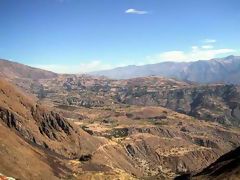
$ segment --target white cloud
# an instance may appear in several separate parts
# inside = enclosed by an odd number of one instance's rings
[[[204,39],[203,42],[206,43],[215,43],[218,42],[214,39]]]
[[[191,46],[192,50],[196,50],[200,48],[197,46],[192,46],[192,48]]]
[[[164,60],[173,61],[181,61],[186,59],[186,54],[182,51],[169,51],[161,53],[160,54],[155,56],[153,59],[153,61],[163,60],[164,62]]]
[[[191,51],[187,52],[181,51],[169,51],[165,52],[152,56],[147,57],[148,62],[151,63],[156,63],[166,61],[172,61],[183,62],[192,61],[203,60],[207,60],[215,58],[219,55],[221,55],[236,52],[236,50],[232,49],[207,49],[197,48],[193,47]]]
[[[128,9],[124,12],[127,14],[136,14],[141,15],[148,14],[148,11],[145,11],[133,9]]]
[[[201,47],[201,48],[206,49],[213,49],[215,47],[211,45],[204,45],[202,46]]]
[[[88,63],[82,63],[74,65],[66,65],[54,64],[36,65],[31,65],[31,66],[42,69],[52,71],[58,73],[67,73],[71,74],[76,73],[85,73],[95,71],[111,69],[116,67],[118,67],[110,64],[104,63],[98,60],[95,61],[92,61]]]

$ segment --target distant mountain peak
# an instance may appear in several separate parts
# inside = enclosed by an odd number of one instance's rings
[[[226,59],[230,58],[234,58],[239,57],[234,55],[230,55],[226,57]]]
[[[231,60],[236,58],[238,56],[230,55],[224,58],[220,58],[223,60]]]

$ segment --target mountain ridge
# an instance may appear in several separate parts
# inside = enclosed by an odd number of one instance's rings
[[[189,62],[176,62],[168,61],[160,63],[143,65],[139,66],[134,65],[123,67],[119,67],[114,69],[102,71],[98,71],[89,73],[89,74],[94,75],[99,75],[114,79],[128,79],[137,77],[154,76],[161,76],[169,78],[176,78],[180,80],[187,81],[191,81],[201,83],[220,83],[218,82],[229,83],[240,84],[240,80],[236,77],[240,77],[240,56],[235,56],[231,55],[224,58],[216,58],[208,60],[201,60]]]

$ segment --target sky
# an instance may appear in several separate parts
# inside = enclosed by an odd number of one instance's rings
[[[240,0],[0,0],[0,58],[11,60],[28,65],[45,69],[60,73],[81,73],[100,70],[129,65],[142,65],[152,63],[157,63],[167,61],[189,61],[204,60],[231,55],[240,55]]]

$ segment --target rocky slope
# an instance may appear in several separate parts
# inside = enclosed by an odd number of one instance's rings
[[[194,176],[194,179],[204,179],[202,178],[209,179],[232,179],[232,180],[236,179],[236,180],[240,178],[240,149],[238,146],[238,148],[222,156],[215,162],[201,172]]]
[[[47,110],[42,106],[36,103],[34,99],[29,98],[24,95],[13,86],[5,81],[0,79],[0,88],[1,92],[0,97],[0,117],[5,124],[10,128],[17,131],[20,134],[26,139],[36,144],[53,150],[58,153],[67,155],[71,156],[80,152],[80,137],[71,124],[65,120],[60,116],[52,111]],[[71,148],[71,143],[73,145]]]
[[[203,180],[207,179],[209,180],[214,179],[218,180],[223,179],[230,180],[238,180],[240,177],[240,147],[237,148],[227,153],[222,156],[216,161],[206,168],[201,172],[194,175],[183,175],[176,178],[176,180],[179,179],[193,179],[198,180],[203,179]]]
[[[138,77],[155,76],[161,76],[169,78],[176,78],[180,80],[191,81],[202,83],[217,83],[221,82],[228,83],[234,83],[239,84],[240,82],[239,78],[240,74],[240,56],[228,56],[228,57],[220,59],[205,60],[201,60],[194,62],[189,62],[185,63],[183,62],[179,63],[173,62],[166,62],[157,64],[153,64],[141,66],[130,66],[118,68],[111,70],[90,73],[93,75],[99,75],[104,76],[115,79],[126,79]]]
[[[65,167],[61,165],[62,159],[52,155],[36,147],[30,145],[12,131],[1,122],[0,123],[0,129],[1,127],[0,136],[0,145],[1,143],[0,150],[0,172],[7,176],[13,177],[17,179],[57,179],[65,174],[69,173],[70,170]],[[1,174],[0,177],[1,180]]]

